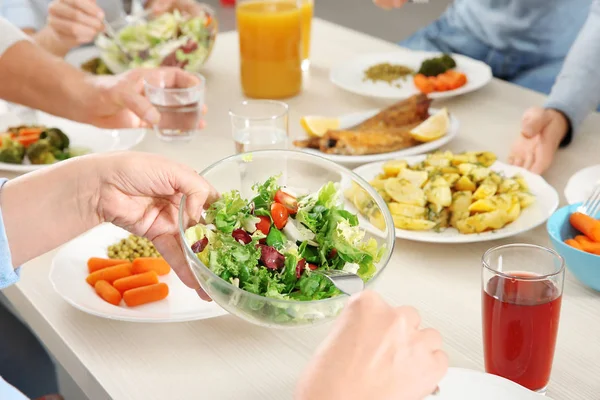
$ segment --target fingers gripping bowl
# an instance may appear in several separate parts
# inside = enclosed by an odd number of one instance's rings
[[[235,268],[244,264],[243,257],[235,259],[228,269],[234,276],[224,275],[217,260],[217,251],[210,250],[210,255],[198,253],[198,248],[191,249],[198,237],[185,232],[191,225],[186,221],[184,211],[180,211],[179,219],[181,240],[189,267],[203,288],[215,302],[232,314],[255,324],[273,327],[294,327],[324,322],[335,318],[344,307],[348,297],[319,282],[318,270],[331,268],[344,269],[354,266],[369,286],[379,277],[390,259],[394,245],[394,229],[392,217],[382,198],[361,178],[347,169],[319,156],[296,151],[278,150],[266,150],[232,156],[220,161],[204,170],[201,175],[213,184],[224,200],[233,191],[237,191],[240,199],[252,199],[246,203],[251,218],[269,216],[267,224],[271,233],[283,232],[283,244],[277,244],[277,236],[263,234],[261,223],[257,223],[255,233],[251,228],[245,228],[248,240],[241,240],[240,226],[231,226],[229,231],[214,220],[210,210],[204,215],[208,222],[214,222],[214,233],[222,238],[211,242],[212,250],[226,242],[232,246],[231,253],[244,246],[261,249],[260,260],[250,263],[250,275],[261,276],[260,289],[246,285],[241,275],[235,276]],[[384,224],[377,228],[363,229],[352,206],[344,200],[343,191],[354,184],[363,188],[383,217]],[[274,214],[268,214],[263,210],[273,210],[286,201],[280,201],[280,192],[297,195],[298,212],[291,211],[287,224],[297,228],[290,232]],[[276,268],[265,258],[264,247],[276,247],[280,256],[286,259]],[[321,215],[317,229],[309,223],[308,229],[300,211],[318,211]],[[261,205],[258,200],[265,187],[270,187],[275,196],[267,196],[269,205]],[[311,247],[314,251],[315,260],[303,264],[302,259],[310,259],[306,252]],[[341,232],[343,227],[354,234],[334,237]],[[308,238],[296,235],[310,234],[310,229],[317,231],[315,236]],[[377,256],[369,257],[367,247],[376,251]],[[184,196],[180,210],[186,210]],[[329,200],[324,200],[324,193],[329,191]]]

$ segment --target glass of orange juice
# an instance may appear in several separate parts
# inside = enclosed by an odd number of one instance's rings
[[[302,86],[302,23],[300,5],[296,0],[243,0],[236,3],[237,27],[239,34],[241,70],[241,79],[243,91],[246,97],[264,99],[278,99],[291,97],[300,93]]]
[[[311,32],[312,20],[314,12],[314,0],[300,0],[300,9],[302,29],[302,70],[307,71],[310,66],[310,56],[311,36]]]

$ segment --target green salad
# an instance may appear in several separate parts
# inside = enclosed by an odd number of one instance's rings
[[[377,271],[375,265],[381,258],[383,251],[374,238],[366,239],[365,232],[359,226],[357,216],[343,209],[342,198],[336,184],[329,182],[315,193],[297,197],[277,183],[278,177],[272,177],[263,183],[254,185],[255,197],[249,200],[243,199],[238,191],[225,192],[221,198],[210,206],[205,215],[205,224],[198,224],[186,230],[185,235],[187,244],[202,262],[214,273],[235,286],[252,293],[271,298],[306,301],[324,299],[341,294],[326,277],[315,272],[320,270],[339,269],[356,273],[367,282]]]
[[[195,71],[206,61],[216,34],[216,26],[211,15],[207,11],[193,17],[185,16],[176,10],[171,13],[166,13],[147,21],[143,21],[126,26],[117,33],[119,41],[133,58],[129,62],[125,57],[117,45],[111,39],[104,35],[99,36],[96,44],[102,51],[102,58],[109,67],[115,64],[120,65],[127,69],[142,67],[173,66]]]

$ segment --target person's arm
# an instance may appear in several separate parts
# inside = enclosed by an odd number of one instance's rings
[[[588,18],[567,56],[561,71],[547,101],[544,106],[546,108],[559,110],[566,116],[570,123],[570,129],[563,140],[563,144],[567,144],[571,138],[571,132],[575,132],[580,125],[590,112],[598,107],[600,100],[600,74],[597,68],[600,64],[600,0],[595,0],[591,5]]]

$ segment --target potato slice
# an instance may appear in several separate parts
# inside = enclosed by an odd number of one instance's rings
[[[481,182],[490,176],[491,171],[486,167],[480,167],[476,167],[471,169],[469,173],[470,176],[473,181],[477,183],[477,182]]]
[[[447,181],[449,185],[452,186],[460,179],[460,175],[457,173],[443,173],[442,178]]]
[[[388,206],[392,215],[396,215],[401,216],[412,218],[425,218],[426,212],[427,211],[425,207],[408,204],[397,203],[392,201]]]
[[[370,223],[376,227],[381,230],[385,230],[385,221],[382,214],[379,210],[379,209],[374,210],[369,217],[369,219]]]
[[[384,172],[387,177],[397,177],[401,170],[402,170],[408,167],[408,165],[406,161],[402,160],[392,160],[385,162],[382,168]]]
[[[452,194],[451,190],[449,186],[432,186],[430,189],[425,191],[426,196],[428,201],[432,203],[441,207],[447,207],[451,205],[452,201]]]
[[[520,203],[521,209],[524,209],[531,205],[535,202],[535,196],[529,193],[523,192],[519,192],[516,194],[518,198]]]
[[[477,162],[477,158],[475,154],[473,153],[464,153],[462,154],[458,154],[453,157],[452,161],[452,165],[457,166],[467,163],[468,164],[473,164]]]
[[[507,219],[509,223],[514,221],[520,216],[521,212],[521,208],[520,203],[517,202],[512,205],[507,211]]]
[[[478,152],[480,153],[476,153],[476,158],[478,163],[482,164],[485,167],[489,167],[494,164],[497,159],[497,157],[494,153],[490,152]]]
[[[421,188],[425,183],[428,179],[429,175],[426,171],[414,171],[410,169],[403,169],[398,175],[398,179],[404,179],[410,182],[416,187]]]
[[[468,218],[470,215],[469,207],[470,207],[472,200],[472,193],[468,191],[458,191],[453,194],[453,198],[452,203],[450,207],[451,215],[450,222],[451,226],[456,227],[456,221]]]
[[[467,234],[474,233],[480,233],[489,230],[501,229],[508,221],[508,215],[506,211],[502,210],[495,210],[490,212],[477,214],[462,220],[457,221],[456,225],[459,232]]]
[[[408,230],[425,231],[433,229],[437,223],[423,219],[419,219],[411,218],[406,217],[397,215],[393,215],[394,225],[395,223],[396,228]]]
[[[410,182],[406,180],[397,178],[391,178],[385,181],[385,190],[393,200],[397,202],[419,206],[425,206],[426,202],[426,198],[422,189],[414,185]]]
[[[520,186],[518,182],[514,179],[513,179],[507,178],[509,179],[505,179],[499,184],[498,188],[498,192],[501,193],[506,193],[514,191],[518,191],[520,190]]]
[[[487,182],[489,183],[481,184],[474,193],[473,196],[474,199],[477,200],[488,198],[493,196],[496,194],[498,187],[497,185],[491,182]]]
[[[465,191],[474,192],[477,188],[474,182],[472,182],[467,176],[463,176],[455,183],[454,188],[459,191]]]

